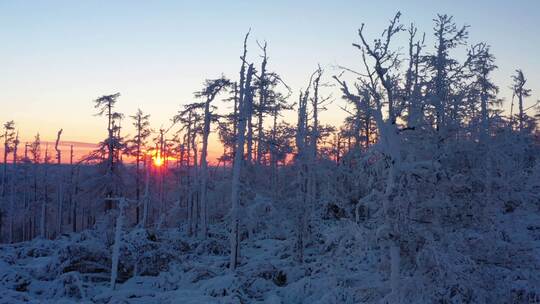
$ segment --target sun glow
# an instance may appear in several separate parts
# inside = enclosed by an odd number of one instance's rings
[[[159,167],[161,167],[164,163],[164,159],[159,155],[155,155],[153,158],[153,162],[154,166]]]
[[[173,162],[177,160],[178,159],[174,157],[161,152],[162,151],[156,150],[150,150],[147,155],[149,155],[151,158],[153,166],[157,168],[163,167],[167,167],[169,162]]]

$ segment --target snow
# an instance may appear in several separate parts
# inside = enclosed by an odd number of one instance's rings
[[[301,265],[293,261],[292,240],[272,238],[268,228],[242,241],[242,256],[236,273],[228,268],[229,255],[228,243],[223,225],[210,225],[210,233],[215,237],[204,240],[188,237],[179,229],[165,229],[161,231],[149,231],[138,229],[127,231],[120,249],[118,281],[115,291],[109,288],[111,251],[96,231],[88,231],[50,240],[37,240],[11,245],[3,245],[1,249],[0,270],[1,303],[179,303],[308,303],[379,303],[388,293],[388,267],[387,252],[380,244],[373,229],[346,219],[328,219],[320,222],[320,236],[310,242],[305,251],[305,263]],[[508,214],[497,214],[493,227],[471,227],[447,231],[442,235],[431,235],[437,241],[423,247],[416,257],[414,269],[404,269],[403,295],[411,303],[424,303],[433,301],[434,297],[448,295],[456,303],[471,301],[478,304],[490,298],[495,304],[511,297],[532,297],[540,293],[540,213],[523,210]],[[143,260],[145,265],[138,265],[138,274],[133,272],[135,265]]]

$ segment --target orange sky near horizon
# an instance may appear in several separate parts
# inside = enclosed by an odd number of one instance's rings
[[[127,117],[122,121],[124,137],[134,133],[130,117],[139,108],[149,115],[153,130],[169,127],[171,118],[186,104],[197,100],[192,93],[201,90],[204,80],[225,76],[233,80],[238,80],[243,39],[248,29],[252,29],[248,43],[247,60],[260,69],[261,51],[257,43],[268,42],[268,70],[279,74],[292,91],[290,103],[297,101],[298,92],[306,87],[309,76],[319,64],[325,69],[323,95],[332,95],[333,102],[321,114],[321,123],[339,127],[347,113],[340,108],[346,105],[332,77],[342,72],[338,65],[362,72],[360,52],[351,44],[359,41],[357,30],[364,22],[366,34],[370,40],[378,36],[388,25],[388,20],[398,11],[402,12],[401,22],[406,25],[414,22],[426,36],[426,54],[433,51],[433,18],[439,13],[447,13],[454,16],[458,25],[469,24],[469,43],[487,42],[492,48],[498,69],[493,72],[493,79],[500,88],[499,97],[504,98],[503,108],[509,113],[511,98],[511,76],[516,68],[523,68],[533,95],[525,101],[527,108],[540,98],[540,64],[537,53],[540,42],[536,30],[540,1],[530,1],[516,5],[510,2],[456,0],[447,2],[423,0],[374,2],[370,1],[306,1],[294,2],[277,0],[277,2],[230,2],[164,1],[137,3],[116,1],[105,4],[97,2],[51,2],[0,1],[0,37],[3,44],[0,50],[0,124],[14,120],[22,142],[31,142],[38,131],[43,142],[48,141],[52,152],[58,129],[63,129],[61,143],[77,142],[76,153],[79,158],[107,136],[105,118],[95,116],[96,110],[92,101],[103,95],[121,92],[115,109]],[[209,142],[209,161],[213,161],[222,154],[223,149],[214,130]],[[216,98],[217,114],[231,113],[232,104],[220,101],[230,96],[223,95]],[[392,49],[404,51],[409,40],[404,32],[392,45]],[[296,112],[289,111],[283,115],[283,120],[295,125]],[[63,151],[66,160],[69,153],[69,144]],[[463,54],[464,46],[455,55]],[[19,155],[25,150],[22,143]]]
[[[73,145],[73,162],[75,163],[81,160],[98,147],[98,143],[91,143],[72,141],[60,141],[59,148],[61,152],[61,162],[67,165],[70,161],[71,146]],[[221,145],[220,145],[213,142],[209,144],[208,157],[208,162],[211,164],[217,164],[217,159],[221,156],[223,151]],[[52,163],[55,162],[56,153],[54,149],[55,142],[51,141],[41,141],[41,161],[43,162],[47,148]],[[19,158],[24,157],[25,144],[30,142],[25,141],[21,141],[17,153]],[[3,163],[3,159],[4,149],[3,145],[0,145],[0,163]],[[127,163],[134,162],[131,158],[123,156],[123,161]],[[12,161],[14,155],[10,154],[8,157],[8,163]]]

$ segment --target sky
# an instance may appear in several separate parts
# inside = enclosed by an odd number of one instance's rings
[[[233,79],[237,78],[244,34],[251,28],[248,56],[251,61],[260,62],[260,52],[255,41],[268,41],[269,69],[278,72],[294,92],[306,86],[309,76],[319,63],[326,69],[326,81],[331,82],[331,76],[340,72],[334,68],[339,65],[360,69],[360,53],[350,44],[358,41],[357,30],[363,22],[368,38],[378,35],[397,11],[401,11],[403,24],[415,23],[421,32],[426,32],[428,48],[433,47],[432,20],[438,12],[453,15],[457,23],[470,25],[470,43],[487,42],[496,56],[499,68],[492,76],[501,89],[500,97],[506,98],[505,108],[509,108],[511,75],[516,68],[523,69],[532,92],[529,105],[540,97],[540,31],[538,24],[540,13],[540,1],[485,1],[419,1],[155,1],[16,1],[0,0],[0,122],[15,120],[23,141],[29,140],[39,131],[43,140],[53,141],[59,128],[63,128],[63,140],[94,143],[106,137],[105,119],[94,115],[93,100],[102,95],[121,92],[117,110],[131,116],[139,108],[150,114],[153,127],[169,126],[171,117],[186,103],[194,101],[193,92],[200,90],[205,79],[218,77],[222,74]],[[344,104],[335,88],[327,88],[325,94],[333,94],[334,102],[322,116],[323,122],[340,124],[345,114],[339,107]],[[220,111],[227,111],[226,105],[218,103]],[[393,45],[405,47],[406,33],[402,42]],[[216,154],[220,148],[215,144],[211,148]],[[128,127],[126,133],[134,133]]]

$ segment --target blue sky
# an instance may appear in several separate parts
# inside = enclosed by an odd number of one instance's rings
[[[436,13],[447,13],[453,15],[458,24],[470,24],[470,43],[484,41],[491,45],[499,67],[494,77],[509,105],[510,76],[515,68],[523,68],[533,92],[528,102],[532,104],[540,95],[540,60],[538,54],[540,47],[538,20],[540,16],[540,1],[246,1],[0,1],[0,121],[16,120],[25,139],[40,131],[45,139],[53,139],[58,128],[64,128],[64,139],[94,142],[104,137],[103,121],[93,115],[92,100],[101,95],[117,92],[122,94],[117,109],[129,115],[139,107],[151,114],[154,128],[166,123],[182,104],[193,100],[192,93],[200,88],[204,79],[217,77],[222,73],[231,78],[237,78],[243,36],[248,29],[252,29],[249,58],[258,62],[259,53],[255,41],[268,41],[269,68],[278,72],[295,91],[301,88],[318,63],[327,68],[328,77],[336,73],[331,67],[338,64],[354,68],[360,67],[360,55],[350,44],[357,41],[357,30],[362,22],[366,23],[366,33],[373,37],[381,31],[397,10],[402,11],[402,23],[415,22],[421,31],[426,31],[428,46],[432,46],[432,20]],[[344,114],[336,107],[342,102],[337,98],[334,107],[325,113],[324,120],[331,122],[340,121]]]

